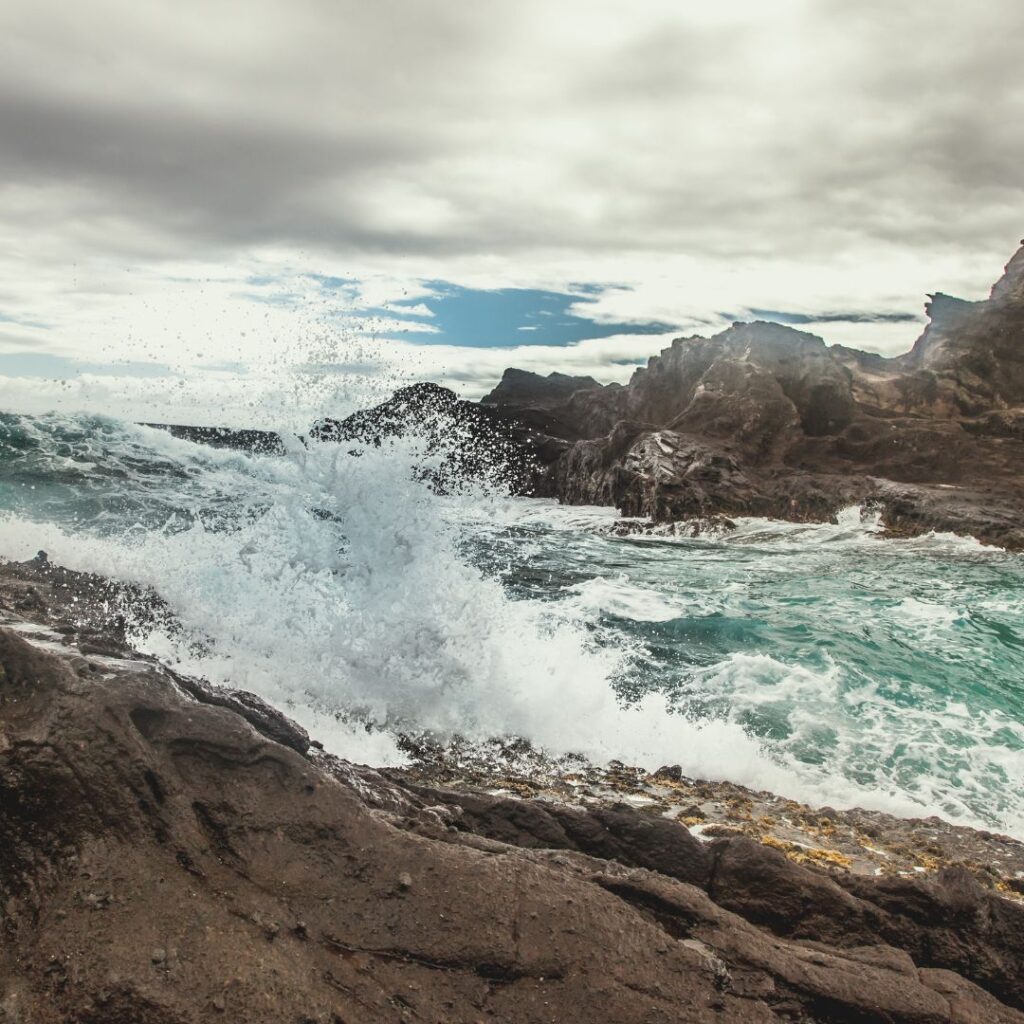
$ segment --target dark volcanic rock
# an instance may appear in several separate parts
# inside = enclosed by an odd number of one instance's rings
[[[165,430],[176,437],[212,447],[238,449],[256,454],[279,455],[285,453],[285,445],[281,435],[275,432],[249,429],[233,430],[228,428],[149,423],[144,425]]]
[[[483,404],[520,419],[568,446],[563,452],[551,443],[537,457],[547,468],[537,481],[537,491],[571,503],[615,504],[623,513],[668,521],[712,514],[753,514],[800,520],[826,520],[850,502],[871,502],[882,508],[886,524],[898,534],[950,529],[1019,550],[1024,545],[1024,249],[1015,256],[985,302],[967,302],[937,293],[928,304],[929,324],[911,352],[894,360],[840,346],[829,347],[818,337],[773,323],[736,324],[713,338],[680,338],[636,372],[627,386],[594,387],[588,378],[546,379],[511,369]]]
[[[841,878],[796,864],[744,837],[701,845],[680,824],[623,806],[582,810],[418,785],[319,754],[245,713],[255,705],[243,697],[212,703],[202,687],[137,656],[94,663],[35,634],[31,643],[19,634],[26,620],[8,611],[0,640],[0,1021],[177,1024],[214,1020],[265,1022],[495,1021],[518,1022],[788,1021],[983,1022],[1024,1023],[1024,910],[951,871],[933,883],[901,879]],[[59,625],[45,610],[56,588],[40,582],[35,621]],[[24,582],[4,572],[3,592]]]
[[[701,516],[711,513],[755,515],[769,510],[769,501],[752,483],[729,448],[670,430],[652,430],[649,425],[621,421],[606,439],[578,442],[553,466],[549,479],[557,496],[572,504],[614,505],[627,516],[648,516],[657,521]]]
[[[398,390],[388,401],[340,420],[324,419],[317,422],[310,431],[310,437],[316,441],[355,442],[380,445],[385,438],[413,434],[424,440],[426,453],[440,456],[441,466],[431,474],[439,489],[447,489],[468,478],[507,482],[515,491],[529,491],[536,472],[535,456],[538,451],[554,458],[565,446],[556,444],[551,451],[516,417],[460,399],[451,390],[432,383],[418,383]]]
[[[511,368],[505,371],[500,382],[490,394],[483,400],[484,404],[500,405],[521,403],[532,408],[547,402],[558,405],[569,399],[578,392],[601,390],[602,386],[592,377],[572,376],[554,372],[543,377],[527,371]]]
[[[712,859],[704,845],[672,821],[638,814],[625,806],[584,811],[555,804],[543,804],[463,792],[456,793],[410,784],[409,788],[423,799],[457,808],[457,828],[522,848],[571,850],[597,858],[648,869],[702,887],[707,887],[712,869]]]
[[[934,295],[926,308],[931,322],[904,361],[907,367],[926,371],[932,375],[943,393],[950,394],[963,414],[973,416],[987,409],[1012,407],[1024,404],[1024,250],[1023,246],[1006,266],[1003,276],[993,287],[988,301],[970,303],[941,294]]]
[[[540,435],[572,441],[610,430],[619,417],[609,409],[609,396],[617,390],[616,384],[605,388],[591,377],[575,377],[553,372],[545,376],[509,367],[495,389],[481,400],[481,406],[511,414]]]

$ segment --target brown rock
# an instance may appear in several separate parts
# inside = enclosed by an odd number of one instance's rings
[[[535,483],[537,492],[566,502],[615,505],[625,514],[666,522],[710,515],[762,515],[794,520],[827,520],[850,503],[876,503],[895,534],[950,530],[1016,549],[1024,548],[1024,484],[1019,469],[1024,456],[1024,248],[1010,262],[988,301],[968,302],[936,293],[925,306],[931,321],[910,352],[896,360],[825,343],[815,336],[770,322],[738,323],[712,338],[679,338],[641,368],[627,385],[555,387],[536,375],[510,369],[483,406],[527,423],[563,443],[536,449],[544,469]]]
[[[409,785],[279,742],[244,714],[247,703],[210,704],[159,667],[129,661],[84,681],[75,670],[74,655],[43,652],[7,628],[0,630],[0,727],[9,742],[0,751],[0,1005],[9,1018],[32,1021],[193,1022],[227,1011],[238,1020],[374,1022],[407,1019],[457,1021],[763,1021],[1020,1022],[1024,911],[951,875],[935,886],[866,879],[842,884],[742,838],[701,845],[678,824],[621,807],[587,811]],[[100,914],[75,897],[85,878],[101,879],[118,897]],[[416,812],[454,808],[453,828],[420,835]]]

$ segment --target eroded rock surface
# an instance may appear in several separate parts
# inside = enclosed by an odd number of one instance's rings
[[[915,534],[933,530],[961,532],[1014,549],[1024,548],[1024,248],[1011,260],[988,300],[970,303],[937,293],[926,306],[930,324],[910,352],[893,360],[824,342],[816,336],[771,322],[738,323],[712,338],[679,338],[635,373],[628,385],[601,387],[588,378],[546,378],[511,369],[482,405],[527,422],[538,432],[562,443],[564,450],[549,442],[539,457],[543,467],[535,491],[571,503],[612,504],[625,513],[666,521],[711,515],[762,515],[794,520],[823,520],[852,502],[877,504],[893,533]]]
[[[517,493],[557,498],[565,503],[610,505],[661,524],[717,516],[765,516],[797,521],[828,521],[850,504],[876,505],[893,536],[952,531],[1015,550],[1024,548],[1024,247],[1009,262],[987,301],[970,302],[940,293],[929,296],[927,328],[908,353],[893,359],[826,342],[817,336],[771,322],[737,323],[714,337],[680,337],[636,372],[626,386],[556,373],[544,376],[511,367],[480,404],[459,399],[453,391],[428,382],[403,387],[384,403],[341,420],[321,419],[300,442],[319,441],[378,443],[392,435],[417,433],[434,464],[423,471],[441,491],[467,478],[502,479]],[[281,455],[288,447],[278,433],[174,426],[169,431],[197,442]]]
[[[55,592],[76,585],[74,573],[49,582],[45,565],[3,571],[0,586],[0,1021],[159,1024],[219,1020],[319,1022],[442,1021],[769,1021],[1024,1022],[1024,911],[955,870],[928,880],[840,876],[802,865],[743,835],[699,843],[682,824],[624,806],[599,808],[530,802],[383,775],[324,754],[244,695],[216,693],[128,650],[89,656],[75,643],[76,611]]]

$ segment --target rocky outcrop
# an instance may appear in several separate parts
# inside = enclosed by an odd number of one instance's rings
[[[423,455],[436,457],[436,465],[425,471],[440,491],[451,489],[464,479],[499,479],[517,491],[530,491],[535,483],[538,457],[550,462],[566,448],[565,443],[529,429],[519,417],[459,399],[451,390],[432,383],[418,383],[400,389],[387,401],[375,407],[355,413],[342,420],[322,419],[313,425],[308,437],[315,441],[380,445],[386,438],[415,433],[423,444]]]
[[[901,363],[909,371],[923,371],[960,416],[973,417],[993,408],[1011,408],[1024,402],[1024,253],[1023,247],[1007,265],[1003,277],[993,286],[990,299],[980,302],[967,302],[940,294],[933,296],[926,307],[930,324]]]
[[[262,455],[281,455],[285,453],[286,446],[281,434],[275,432],[249,429],[235,430],[227,428],[153,423],[146,423],[142,425],[165,430],[174,436],[194,443],[207,445],[211,447],[236,449]]]
[[[76,612],[57,598],[41,567],[4,573],[0,591],[0,1020],[161,1024],[224,1020],[260,1022],[501,1021],[651,1022],[655,1021],[1024,1022],[1024,910],[953,870],[933,880],[844,878],[803,866],[744,836],[699,843],[682,824],[622,806],[589,809],[540,804],[416,783],[329,757],[240,696],[219,694],[137,655],[89,656],[67,642]]]
[[[574,503],[614,504],[625,513],[667,521],[717,513],[768,515],[791,519],[823,519],[854,501],[879,504],[889,527],[900,534],[949,529],[1017,549],[1024,548],[1024,298],[1024,249],[1020,250],[986,301],[970,303],[937,293],[926,306],[930,324],[909,353],[893,360],[824,342],[818,337],[771,322],[738,323],[712,338],[679,338],[635,373],[627,386],[594,387],[589,378],[560,378],[557,382],[511,369],[481,404],[548,433],[568,447],[546,446],[536,492]]]
[[[427,382],[401,388],[389,401],[341,420],[322,419],[309,433],[312,440],[379,444],[386,437],[415,431],[437,463],[427,472],[438,489],[449,489],[466,477],[504,480],[515,492],[556,498],[567,503],[613,504],[625,514],[670,522],[711,515],[761,515],[795,520],[826,521],[850,503],[877,504],[891,533],[909,535],[935,530],[959,532],[1015,550],[1024,550],[1024,261],[1024,248],[1012,258],[987,300],[972,303],[937,292],[926,305],[929,323],[909,353],[893,360],[840,345],[827,346],[821,338],[772,322],[737,323],[716,336],[679,338],[635,372],[628,385],[600,385],[592,378],[507,369],[499,385],[478,404],[459,399],[452,391]],[[269,454],[285,451],[279,434],[171,426],[177,436]]]
[[[509,367],[481,407],[496,411],[513,410],[516,419],[536,434],[571,442],[610,430],[620,416],[611,397],[619,389],[618,385],[602,386],[592,378],[553,373],[543,376]]]

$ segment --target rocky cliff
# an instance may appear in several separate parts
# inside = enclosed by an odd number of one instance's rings
[[[926,306],[929,324],[910,352],[894,360],[823,342],[819,337],[771,322],[738,323],[712,338],[679,338],[635,373],[628,385],[602,387],[589,378],[543,377],[511,369],[481,405],[527,424],[546,440],[535,490],[570,503],[616,504],[624,514],[670,520],[718,513],[766,515],[792,519],[825,519],[852,501],[878,503],[892,531],[954,530],[1015,549],[1024,544],[1024,248],[1012,259],[987,301],[967,302],[937,293]]]
[[[478,404],[460,399],[450,390],[428,382],[400,389],[389,401],[341,420],[321,420],[310,431],[312,439],[377,443],[389,435],[415,430],[440,459],[430,474],[441,490],[464,476],[493,476],[496,467],[516,492],[556,498],[567,503],[613,505],[626,515],[666,522],[715,516],[753,515],[821,522],[853,503],[877,505],[891,534],[913,535],[933,530],[958,532],[1017,551],[1024,547],[1024,246],[1009,262],[987,301],[969,302],[939,293],[929,297],[927,327],[908,353],[893,359],[826,342],[814,335],[771,322],[736,323],[716,336],[679,338],[635,372],[628,385],[601,385],[592,378],[507,369],[497,387]],[[269,453],[284,451],[277,434],[169,426],[170,431],[196,441]]]
[[[846,875],[796,863],[777,849],[738,834],[701,843],[680,822],[625,806],[585,807],[517,800],[374,771],[326,755],[302,730],[252,695],[210,688],[130,651],[112,609],[117,585],[57,569],[42,559],[0,569],[0,1020],[25,1024],[191,1024],[206,1021],[378,1024],[382,1022],[782,1022],[1024,1023],[1024,908],[981,886],[963,867],[948,867],[930,878]]]

